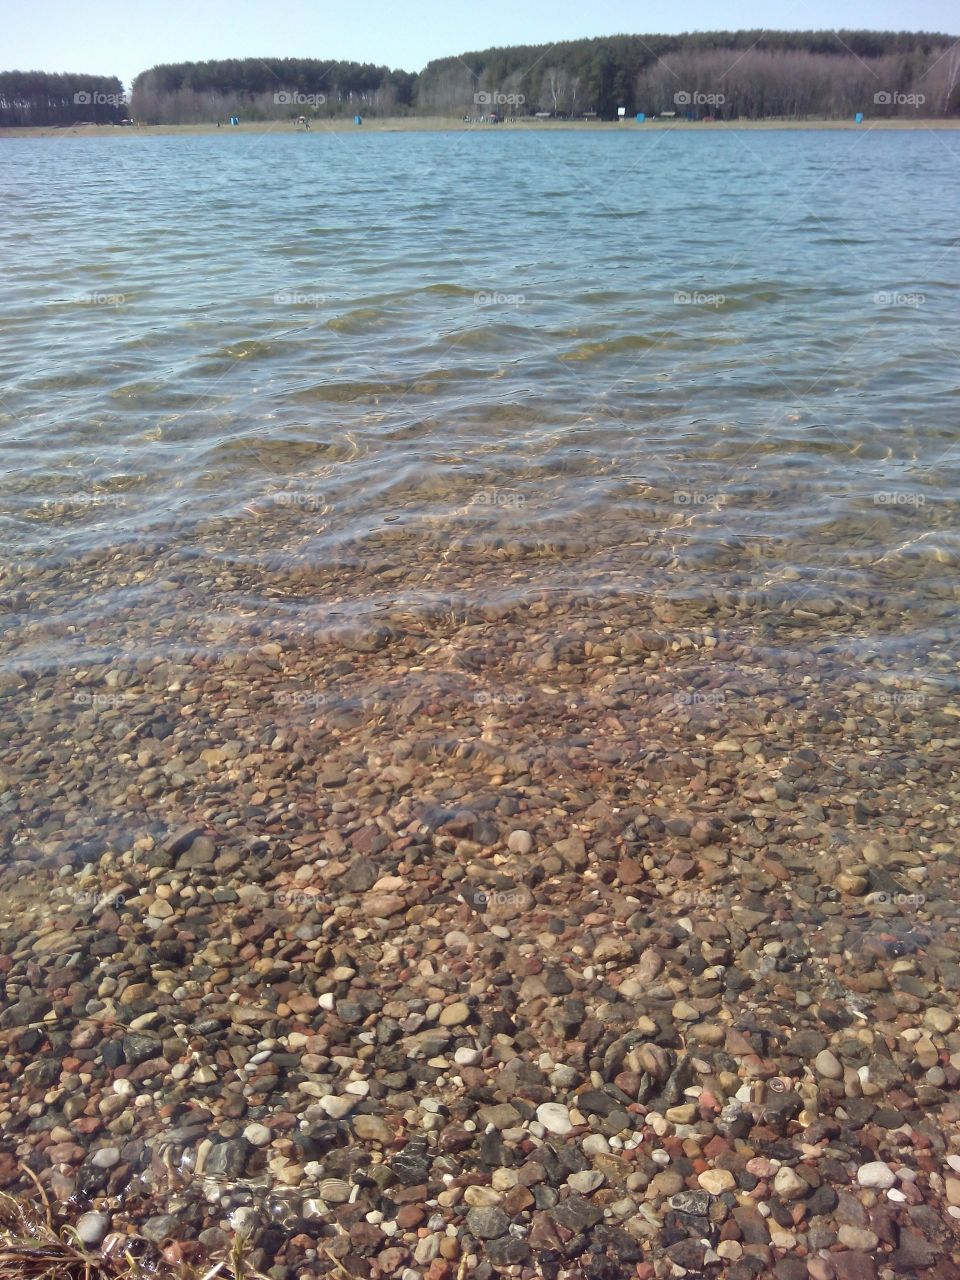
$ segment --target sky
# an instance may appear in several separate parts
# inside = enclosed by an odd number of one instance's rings
[[[955,0],[802,0],[670,0],[652,0],[642,7],[629,0],[421,0],[163,0],[98,0],[93,5],[71,0],[4,0],[0,49],[0,70],[66,71],[119,76],[128,85],[136,73],[159,63],[249,56],[277,57],[296,56],[375,63],[417,72],[431,59],[500,45],[535,44],[620,33],[673,33],[696,30],[856,28],[956,32],[960,19]]]

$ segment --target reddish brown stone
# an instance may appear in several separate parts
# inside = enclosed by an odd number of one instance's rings
[[[830,1262],[834,1270],[837,1280],[877,1280],[876,1264],[870,1255],[855,1251],[847,1251],[838,1253],[831,1253]]]
[[[515,1216],[530,1208],[535,1202],[532,1193],[524,1186],[519,1184],[506,1192],[503,1198],[502,1205],[504,1212],[511,1216]]]
[[[617,875],[623,885],[628,886],[634,885],[645,879],[647,874],[642,862],[636,859],[625,857],[620,860],[617,866]]]

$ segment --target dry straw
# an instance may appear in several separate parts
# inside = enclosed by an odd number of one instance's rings
[[[184,1263],[170,1263],[158,1258],[136,1259],[131,1251],[136,1238],[126,1238],[120,1249],[92,1253],[86,1249],[75,1228],[55,1215],[45,1191],[33,1171],[24,1166],[24,1171],[38,1188],[41,1204],[24,1203],[0,1191],[0,1280],[217,1280],[265,1280],[246,1261],[248,1241],[241,1235],[236,1236],[227,1255],[205,1269]]]

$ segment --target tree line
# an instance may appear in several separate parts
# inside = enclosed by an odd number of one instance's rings
[[[417,109],[428,114],[451,114],[477,99],[503,102],[511,114],[547,113],[572,117],[593,113],[612,120],[623,107],[628,115],[673,113],[692,118],[842,117],[861,111],[872,116],[908,115],[941,116],[960,114],[960,48],[955,38],[944,34],[860,31],[740,32],[696,32],[673,36],[618,36],[558,43],[554,45],[498,48],[430,62],[417,79]]]
[[[118,122],[128,114],[145,123],[201,123],[236,115],[245,120],[282,120],[304,115],[472,115],[488,113],[615,119],[619,112],[731,119],[848,117],[859,110],[870,116],[960,116],[960,43],[949,35],[928,33],[853,31],[762,32],[742,31],[596,38],[538,46],[511,46],[434,60],[418,74],[370,64],[312,59],[237,59],[157,65],[133,80],[129,106],[117,77],[0,72],[0,125]]]
[[[83,122],[119,123],[128,113],[122,82],[117,77],[79,74],[55,74],[37,71],[21,72],[0,72],[0,127],[69,125]]]
[[[274,120],[306,115],[323,117],[348,114],[397,115],[411,111],[417,75],[374,65],[309,59],[250,59],[162,64],[139,74],[132,84],[131,107],[135,117],[149,123],[196,123],[238,115],[246,120]]]

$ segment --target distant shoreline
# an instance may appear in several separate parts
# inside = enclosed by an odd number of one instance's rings
[[[632,119],[623,121],[543,120],[523,118],[494,125],[474,123],[447,117],[410,117],[365,119],[362,126],[357,126],[349,116],[330,120],[313,120],[309,132],[318,136],[331,132],[355,132],[359,129],[377,132],[460,132],[573,131],[610,132],[618,130],[649,131],[769,130],[774,129],[801,130],[919,130],[960,130],[960,118],[913,119],[895,118],[867,118],[859,125],[853,119],[835,120],[794,120],[784,119],[720,121],[648,120],[641,124]],[[210,124],[121,126],[106,124],[0,128],[0,138],[75,137],[181,137],[215,135],[233,137],[245,134],[289,134],[300,131],[289,121],[258,121],[235,126]]]

